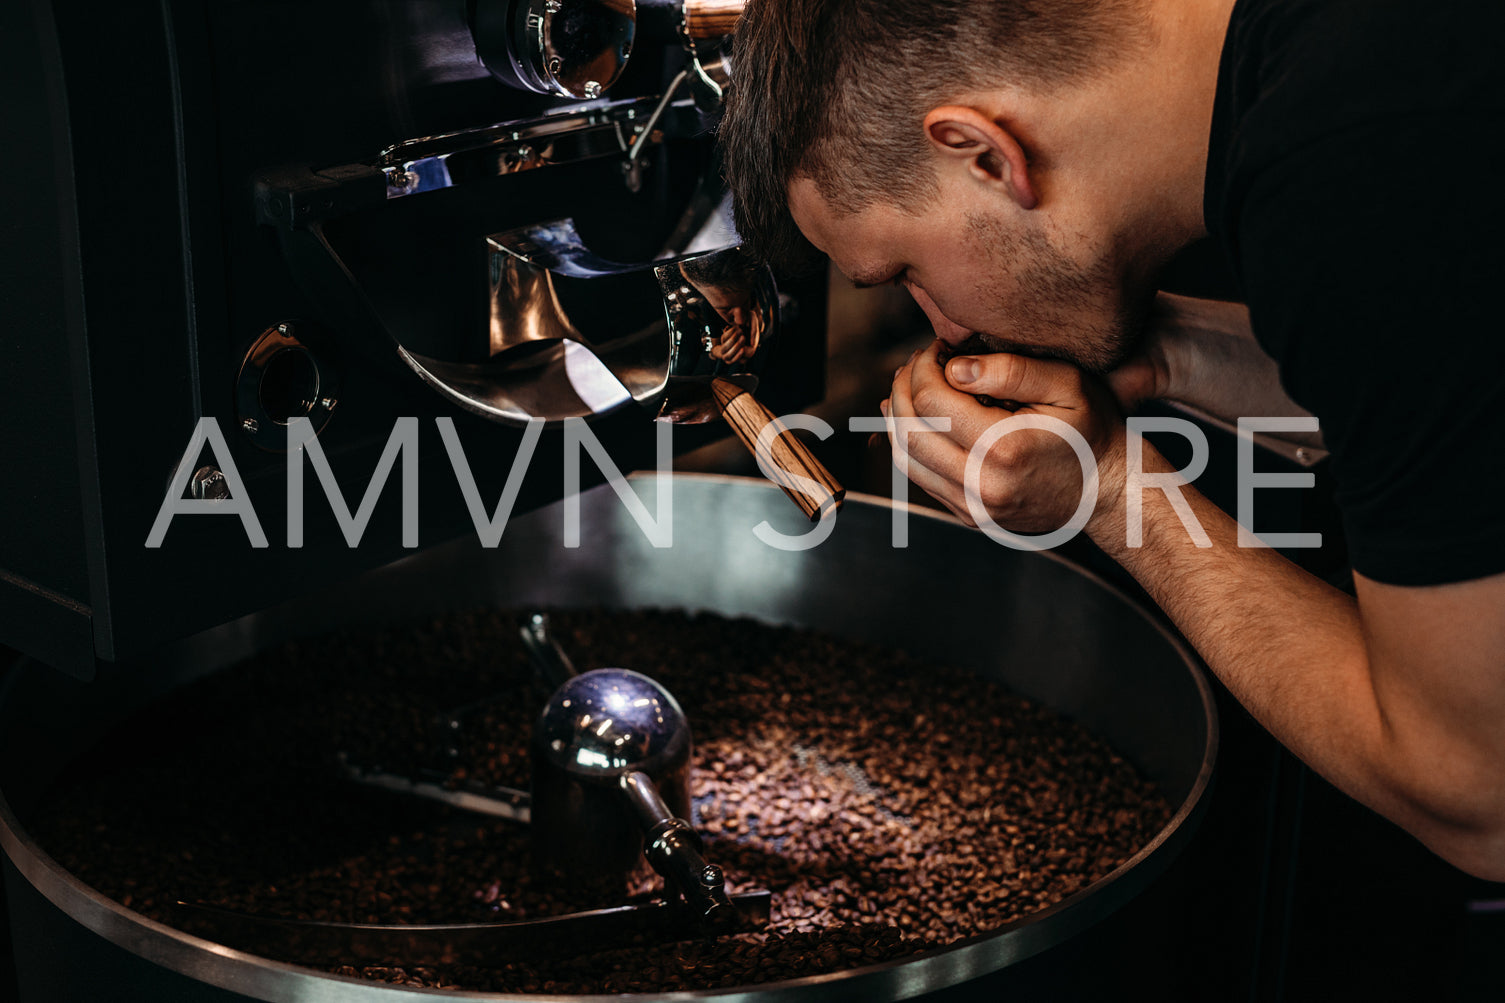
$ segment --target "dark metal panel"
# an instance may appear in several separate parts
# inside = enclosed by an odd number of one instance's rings
[[[66,319],[65,250],[57,209],[71,178],[65,160],[60,161],[50,113],[48,70],[31,3],[0,4],[0,56],[6,99],[0,102],[0,135],[7,137],[7,183],[0,187],[0,380],[0,524],[0,575],[14,576],[77,602],[88,602],[88,576],[84,553],[80,476],[74,457],[76,435]],[[12,635],[31,624],[32,606],[9,594],[0,603],[0,624]],[[31,642],[12,641],[34,653]]]
[[[92,612],[89,607],[65,595],[0,569],[0,604],[6,643],[46,663],[63,669],[82,679],[92,675],[95,663]]]
[[[115,658],[114,595],[129,600],[148,590],[143,580],[119,580],[114,564],[122,533],[163,482],[172,446],[158,431],[193,415],[192,354],[181,349],[190,342],[181,305],[187,301],[179,220],[171,80],[160,10],[146,0],[102,6],[67,0],[54,5],[58,42],[67,98],[67,120],[73,156],[84,311],[81,333],[87,348],[78,370],[93,417],[94,471],[98,477],[99,510],[89,524],[102,532],[89,546],[97,651],[104,658]]]

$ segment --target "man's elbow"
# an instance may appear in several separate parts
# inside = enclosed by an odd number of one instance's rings
[[[1504,772],[1476,778],[1472,783],[1440,783],[1435,775],[1429,783],[1412,786],[1407,807],[1396,820],[1414,834],[1435,853],[1454,866],[1475,877],[1494,882],[1505,882],[1505,787],[1500,782]]]
[[[1464,832],[1455,831],[1422,836],[1424,842],[1440,857],[1467,874],[1491,882],[1505,882],[1505,823],[1487,831],[1474,829]]]

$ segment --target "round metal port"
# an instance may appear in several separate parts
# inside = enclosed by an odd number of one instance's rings
[[[308,418],[316,433],[323,430],[338,403],[338,373],[326,347],[327,341],[312,324],[286,321],[262,333],[244,357],[237,383],[238,415],[242,431],[258,447],[273,451],[285,451],[287,425],[293,418]]]
[[[274,353],[261,376],[258,397],[260,405],[274,423],[285,425],[291,417],[308,417],[318,404],[320,387],[319,371],[310,354],[304,349],[283,348]]]

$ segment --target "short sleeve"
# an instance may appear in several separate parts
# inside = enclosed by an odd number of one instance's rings
[[[1332,458],[1332,475],[1355,570],[1372,579],[1398,585],[1424,585],[1478,578],[1505,571],[1505,286],[1505,170],[1502,115],[1477,112],[1379,120],[1340,131],[1285,154],[1248,176],[1235,212],[1236,253],[1256,335],[1280,366],[1282,383],[1293,399],[1318,416]]]

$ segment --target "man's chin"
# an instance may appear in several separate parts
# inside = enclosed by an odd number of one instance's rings
[[[957,345],[947,347],[943,353],[948,356],[980,355],[1001,353],[1032,354],[1026,347],[1005,341],[983,333],[973,333]]]
[[[1103,376],[1116,369],[1138,352],[1144,335],[1146,321],[1154,292],[1145,297],[1127,297],[1120,300],[1117,311],[1088,320],[1080,316],[1053,323],[1046,317],[1035,318],[1035,326],[1039,328],[1039,337],[1029,343],[982,332],[974,332],[953,346],[948,342],[941,353],[943,360],[957,356],[1005,353],[1066,362],[1094,375]],[[1072,337],[1060,338],[1062,331],[1072,331]]]

